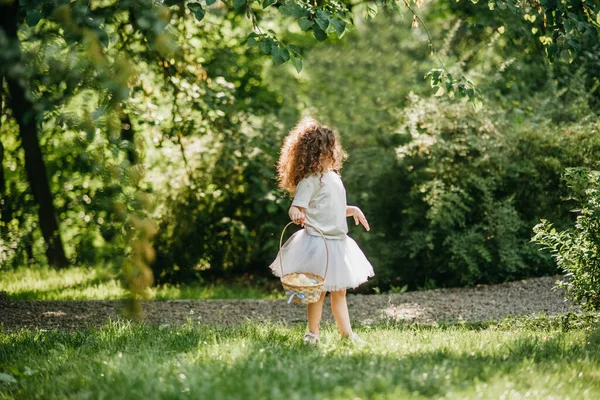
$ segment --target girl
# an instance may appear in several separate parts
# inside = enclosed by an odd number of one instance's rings
[[[311,272],[323,276],[327,251],[322,237],[312,226],[318,228],[326,238],[329,251],[329,267],[319,302],[308,304],[307,309],[309,331],[305,334],[303,342],[315,345],[319,340],[319,331],[323,302],[327,291],[331,292],[331,308],[341,335],[353,341],[363,342],[352,330],[346,300],[346,289],[357,287],[374,275],[373,268],[354,240],[347,236],[348,229],[346,218],[352,216],[356,224],[362,224],[368,232],[370,227],[362,211],[357,206],[347,206],[345,189],[338,173],[346,156],[335,133],[327,127],[321,125],[313,119],[308,118],[301,120],[285,139],[277,167],[280,187],[295,196],[288,213],[293,222],[306,227],[292,235],[282,248],[276,259],[270,266],[275,276],[281,276],[279,257],[282,257],[285,274],[296,272]]]

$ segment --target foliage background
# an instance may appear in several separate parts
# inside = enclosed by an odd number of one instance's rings
[[[274,66],[258,47],[247,47],[246,37],[251,27],[243,13],[212,7],[201,23],[190,18],[189,8],[179,7],[150,22],[160,25],[169,22],[170,31],[144,36],[134,33],[137,21],[125,12],[106,22],[107,48],[98,37],[73,43],[60,39],[61,21],[44,20],[32,28],[21,24],[19,33],[33,99],[41,114],[39,135],[67,255],[72,264],[120,268],[135,256],[150,265],[156,282],[185,283],[268,277],[267,267],[277,252],[278,236],[287,219],[289,200],[277,187],[274,168],[283,136],[302,115],[312,115],[338,130],[350,157],[342,172],[350,203],[362,207],[374,228],[368,234],[351,226],[351,233],[374,264],[377,276],[362,289],[424,288],[489,283],[556,273],[554,261],[530,242],[532,228],[543,217],[564,228],[574,221],[561,175],[566,167],[597,168],[600,151],[598,135],[600,45],[598,41],[581,39],[579,52],[547,60],[546,48],[532,30],[540,23],[503,9],[490,10],[486,3],[431,1],[418,9],[450,74],[470,76],[482,94],[485,106],[477,114],[466,101],[435,95],[424,76],[437,63],[430,57],[425,27],[410,28],[413,14],[381,10],[375,19],[362,18],[369,11],[358,9],[354,27],[345,37],[320,43],[285,21],[264,16],[260,23],[281,32],[283,41],[295,42],[303,56],[304,69],[299,75],[293,65]],[[0,268],[45,265],[44,248],[36,217],[36,206],[23,169],[24,157],[12,109],[2,108],[0,132],[5,155],[2,164],[6,183],[1,202]]]

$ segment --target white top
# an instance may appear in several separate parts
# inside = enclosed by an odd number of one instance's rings
[[[311,175],[305,178],[298,183],[292,205],[305,208],[306,222],[319,228],[327,239],[344,239],[348,231],[346,215],[346,192],[341,179],[338,174],[333,171],[328,171],[321,176],[318,174]],[[306,225],[306,232],[312,235],[320,236],[318,232]]]

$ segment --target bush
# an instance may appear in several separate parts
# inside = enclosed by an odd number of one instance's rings
[[[374,223],[384,231],[378,253],[383,256],[379,261],[391,278],[398,276],[412,287],[468,285],[484,281],[491,282],[503,280],[526,269],[527,242],[517,240],[525,224],[516,210],[514,196],[502,194],[501,166],[503,162],[503,138],[489,119],[482,115],[473,115],[467,105],[426,100],[411,96],[411,105],[405,111],[406,121],[399,134],[410,138],[406,144],[395,149],[397,158],[394,166],[380,176],[372,192],[387,194],[370,200],[373,208],[390,210],[382,219],[373,209]],[[395,191],[384,191],[385,184],[395,180]]]
[[[600,154],[600,141],[596,136],[597,126],[588,122],[558,126],[547,120],[521,127],[495,122],[506,116],[500,112],[495,117],[489,112],[472,113],[468,105],[436,98],[423,99],[410,95],[410,105],[404,111],[405,121],[396,134],[406,143],[369,166],[370,179],[364,179],[358,175],[348,176],[350,190],[360,187],[361,202],[372,220],[373,232],[366,234],[358,233],[368,255],[372,255],[378,274],[376,280],[381,289],[397,284],[399,280],[413,288],[424,287],[469,285],[480,283],[492,283],[556,273],[556,267],[549,255],[539,252],[534,244],[530,242],[531,228],[543,217],[553,217],[562,228],[570,223],[568,209],[561,199],[568,194],[559,182],[564,166],[593,165]]]
[[[187,282],[199,279],[233,278],[255,274],[271,275],[267,267],[278,252],[278,235],[287,218],[286,203],[283,195],[276,189],[275,170],[269,166],[275,165],[278,147],[274,137],[275,124],[270,127],[266,122],[264,126],[252,126],[238,127],[208,141],[205,146],[211,150],[201,149],[191,157],[200,160],[190,164],[191,173],[177,177],[172,175],[168,190],[158,216],[160,227],[154,243],[157,252],[155,261],[152,266],[155,278],[160,282]]]
[[[577,201],[577,217],[574,227],[559,232],[549,221],[544,220],[534,227],[535,235],[532,240],[550,250],[558,265],[567,275],[569,279],[565,282],[558,281],[558,285],[564,289],[567,297],[587,310],[595,311],[600,309],[600,172],[583,168],[567,168],[563,178],[571,191],[571,199]]]

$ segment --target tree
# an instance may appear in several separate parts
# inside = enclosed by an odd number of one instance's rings
[[[25,167],[34,197],[39,206],[38,212],[39,216],[40,228],[44,237],[47,247],[46,253],[49,263],[57,267],[63,267],[68,264],[60,234],[57,215],[53,203],[53,198],[49,184],[45,165],[37,137],[39,116],[37,110],[29,99],[26,87],[23,82],[11,74],[1,71],[0,76],[5,76],[10,95],[9,103],[20,128],[21,139],[25,154]],[[9,49],[15,64],[21,63],[21,51],[17,35],[18,24],[17,23],[18,7],[16,3],[1,3],[0,8],[0,27],[12,45]]]
[[[198,21],[207,21],[207,13],[223,20],[230,19],[238,21],[246,16],[251,23],[252,32],[247,35],[247,44],[270,56],[277,65],[291,61],[299,72],[302,67],[302,52],[292,43],[287,43],[273,30],[261,28],[270,20],[292,19],[301,31],[310,33],[320,42],[335,34],[339,39],[346,33],[356,13],[364,12],[374,17],[378,7],[370,2],[308,2],[295,0],[279,1],[238,0],[219,2],[212,0],[201,2],[166,0],[163,4],[149,0],[108,1],[100,3],[85,1],[17,0],[1,4],[2,26],[0,44],[4,50],[0,56],[1,72],[9,89],[12,114],[18,122],[26,161],[27,176],[39,210],[40,227],[47,245],[47,255],[50,263],[57,266],[65,265],[66,259],[60,237],[58,220],[38,139],[39,127],[46,117],[76,94],[86,89],[93,89],[102,100],[101,117],[91,117],[91,121],[71,121],[72,126],[78,125],[90,132],[100,127],[115,131],[130,144],[126,153],[129,161],[134,159],[132,149],[132,132],[121,128],[128,123],[128,103],[137,87],[130,82],[134,76],[132,62],[126,58],[128,53],[136,53],[158,73],[168,76],[190,65],[191,60],[178,56],[172,33],[174,25],[192,13]],[[547,46],[549,60],[556,55],[570,56],[581,49],[581,40],[596,40],[598,36],[598,6],[584,1],[574,7],[564,0],[557,2],[499,0],[493,4],[523,12],[530,18],[536,13],[538,22],[544,20],[543,27],[554,36],[539,36],[542,43]],[[55,41],[76,60],[77,68],[65,68],[63,75],[41,80],[42,70],[35,59],[22,59],[22,40]],[[480,105],[479,92],[466,77],[453,78],[439,58],[440,67],[427,73],[432,86],[443,93],[469,98],[477,109]],[[414,15],[413,24],[426,26],[415,11],[420,1],[384,1],[376,3],[381,7],[397,11],[406,9]],[[229,111],[228,106],[216,102],[204,107]],[[48,89],[48,83],[65,88],[57,95]],[[175,85],[170,85],[174,95],[183,92]],[[176,140],[181,131],[174,128],[170,133]],[[430,51],[437,53],[429,36]]]

